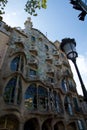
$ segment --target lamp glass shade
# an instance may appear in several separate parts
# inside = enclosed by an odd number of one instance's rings
[[[69,59],[72,59],[77,57],[77,54],[75,44],[72,42],[68,43],[66,43],[63,47],[63,49]]]

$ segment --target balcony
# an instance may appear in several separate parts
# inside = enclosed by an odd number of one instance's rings
[[[53,56],[58,56],[59,58],[59,52],[56,50],[53,51]]]
[[[47,68],[47,74],[48,74],[53,77],[54,75],[54,69],[52,68]]]
[[[29,51],[34,54],[37,55],[38,54],[37,49],[38,48],[34,45],[31,45]]]
[[[68,69],[64,71],[63,72],[63,76],[70,77],[72,77],[72,74],[70,70]]]
[[[47,76],[45,82],[49,87],[50,85],[54,86],[55,82],[54,83],[54,78],[50,77]]]
[[[24,42],[24,39],[22,38],[15,38],[14,41],[14,43],[22,47],[23,48],[24,48],[24,44],[23,46]]]
[[[76,92],[76,87],[74,86],[70,86],[69,84],[69,91]]]
[[[63,65],[66,65],[64,66],[69,67],[69,65],[68,61],[62,61]]]
[[[30,60],[28,62],[29,65],[35,64],[33,65],[38,65],[38,63],[37,59],[33,58],[30,58]]]
[[[63,64],[62,63],[61,61],[55,61],[55,66],[59,67]]]
[[[52,64],[52,58],[49,54],[46,58],[46,60],[47,62]]]
[[[50,73],[54,73],[54,69],[52,68],[48,68],[47,72]]]
[[[76,108],[78,107],[74,107],[74,110],[75,114],[83,114],[83,111],[81,107]]]
[[[37,70],[38,66],[38,61],[35,57],[31,57],[28,62],[28,65],[34,67],[32,68],[36,68]]]
[[[58,80],[61,79],[62,75],[62,70],[61,69],[56,71],[56,75]]]

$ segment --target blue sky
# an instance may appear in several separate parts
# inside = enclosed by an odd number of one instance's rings
[[[6,13],[6,14],[3,15],[3,20],[9,25],[13,27],[19,27],[24,28],[24,23],[27,18],[27,17],[31,17],[33,23],[33,27],[38,29],[43,33],[46,35],[47,34],[48,39],[54,42],[54,41],[58,40],[60,41],[64,38],[66,37],[75,38],[77,45],[77,47],[76,47],[79,54],[79,56],[77,59],[77,63],[83,79],[85,86],[87,83],[87,62],[87,17],[86,15],[85,21],[80,21],[78,18],[78,14],[79,16],[80,12],[73,9],[71,3],[70,5],[69,0],[48,0],[47,6],[48,4],[48,6],[46,10],[42,9],[39,12],[38,10],[38,15],[37,17],[33,16],[31,16],[24,11],[24,7],[25,3],[27,0],[18,0],[12,1],[14,0],[7,0],[9,1],[5,9]],[[80,88],[81,88],[79,83],[77,75],[74,69],[74,66],[71,64],[74,74],[75,79],[77,83],[79,93],[81,94],[82,93]]]

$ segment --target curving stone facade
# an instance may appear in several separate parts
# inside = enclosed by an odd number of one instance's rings
[[[87,130],[87,104],[83,101],[83,97],[78,95],[76,88],[76,84],[74,80],[70,65],[66,56],[60,49],[60,42],[58,41],[52,42],[42,33],[38,30],[34,28],[30,18],[25,21],[25,29],[17,28],[11,28],[5,23],[1,20],[0,23],[0,130]]]

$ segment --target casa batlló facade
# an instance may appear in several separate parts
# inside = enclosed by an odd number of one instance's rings
[[[87,105],[84,101],[82,96],[78,95],[76,88],[76,84],[74,80],[70,65],[66,56],[61,50],[59,41],[52,42],[42,33],[38,30],[33,27],[30,17],[24,22],[25,28],[23,29],[15,27],[13,28],[7,25],[1,18],[0,21],[0,130],[87,130]]]

